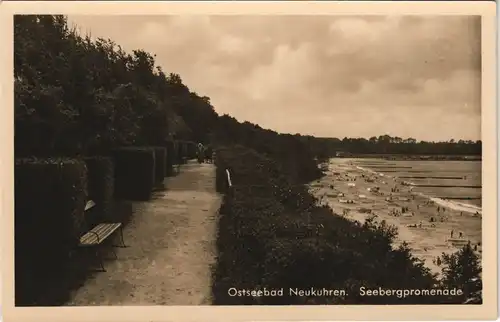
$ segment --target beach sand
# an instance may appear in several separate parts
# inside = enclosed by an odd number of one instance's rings
[[[435,263],[435,259],[443,253],[450,253],[455,252],[470,241],[473,247],[477,245],[477,253],[481,256],[481,211],[477,215],[475,208],[461,207],[456,204],[442,200],[432,199],[412,191],[410,186],[402,185],[402,180],[385,175],[377,174],[370,170],[357,167],[348,159],[338,158],[330,161],[326,175],[319,180],[310,184],[310,191],[325,204],[329,205],[336,214],[363,223],[366,218],[375,215],[377,223],[383,220],[398,228],[398,235],[394,243],[396,247],[403,242],[407,243],[412,250],[413,255],[425,261],[426,266],[436,273],[441,274],[441,268]],[[408,208],[407,213],[401,213],[402,207]],[[379,187],[378,192],[373,192],[373,187]],[[352,199],[352,203],[345,202]]]

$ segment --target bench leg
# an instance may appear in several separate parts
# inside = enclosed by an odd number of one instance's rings
[[[123,228],[124,227],[120,226],[120,237],[121,245],[117,245],[114,247],[121,247],[125,248],[127,247],[124,242],[123,232]]]
[[[101,268],[103,272],[106,272],[106,270],[104,266],[103,257],[102,259],[102,254],[101,250],[99,246],[96,247],[96,253],[95,251],[96,257],[98,260],[100,264]]]
[[[117,255],[114,249],[111,247],[111,249],[116,260],[117,259],[118,259]]]

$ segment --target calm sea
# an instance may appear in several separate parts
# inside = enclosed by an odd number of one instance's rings
[[[390,176],[394,176],[414,184],[415,185],[413,191],[422,193],[428,196],[444,199],[457,204],[466,204],[481,207],[482,184],[481,175],[481,161],[400,161],[376,159],[352,159],[352,163],[357,166],[369,169]]]

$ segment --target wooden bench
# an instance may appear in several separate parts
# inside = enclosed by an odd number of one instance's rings
[[[89,248],[94,247],[96,251],[96,256],[99,260],[102,271],[106,271],[104,267],[101,250],[100,247],[106,239],[119,229],[120,233],[121,245],[117,246],[113,245],[113,246],[118,247],[126,247],[123,237],[123,230],[122,223],[100,223],[82,236],[81,237],[79,243],[79,247],[84,247]],[[97,205],[90,199],[85,206],[85,213],[86,213]],[[115,258],[117,258],[116,252],[112,249]]]

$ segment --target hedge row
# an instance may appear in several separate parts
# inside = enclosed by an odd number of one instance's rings
[[[30,158],[16,159],[15,168],[15,247],[16,305],[36,305],[47,293],[50,289],[55,288],[63,275],[70,272],[71,257],[82,235],[99,223],[125,220],[122,213],[114,212],[117,200],[149,200],[155,184],[162,182],[172,167],[175,153],[168,154],[173,151],[174,141],[164,147],[128,147],[115,150],[111,156],[95,156],[78,159],[62,158]],[[83,214],[87,200],[93,200],[96,205],[92,211]]]
[[[113,212],[113,206],[115,186],[115,165],[112,158],[101,156],[93,156],[84,159],[86,163],[88,171],[88,199],[93,200],[96,204],[95,209],[87,214],[86,221],[91,228],[100,223],[105,222],[110,222],[118,220]]]
[[[186,153],[187,151],[187,157],[190,159],[195,159],[197,155],[197,144],[193,142],[187,142]]]
[[[79,238],[84,231],[84,208],[87,198],[87,168],[84,160],[62,159],[32,159],[17,159],[15,165],[15,295],[16,305],[34,304],[68,266],[71,252],[77,245]]]
[[[149,200],[155,183],[155,150],[151,148],[128,147],[114,150],[115,168],[115,197],[119,199],[140,200]]]
[[[166,176],[169,177],[174,175],[174,173],[173,168],[177,161],[177,154],[175,148],[175,141],[167,140],[165,144],[166,152]]]
[[[167,149],[164,147],[154,147],[155,163],[155,184],[159,184],[163,183],[165,176],[166,178],[167,154]]]
[[[232,173],[233,187],[225,196],[220,210],[219,229],[217,242],[218,254],[217,268],[213,280],[213,296],[217,305],[275,304],[279,305],[300,304],[373,304],[436,303],[442,300],[436,297],[360,297],[359,287],[375,288],[379,287],[404,289],[430,288],[438,283],[420,261],[412,257],[408,248],[393,249],[391,245],[396,232],[385,224],[376,224],[369,220],[363,225],[349,221],[340,216],[335,216],[329,208],[317,206],[315,198],[309,194],[304,186],[291,185],[291,180],[284,176],[275,161],[243,147],[218,148],[216,161],[217,169],[217,184],[222,191],[224,179],[222,168],[229,168]],[[284,297],[232,297],[227,294],[230,287],[241,289],[284,288]],[[310,289],[342,289],[347,291],[345,296],[320,296],[302,297],[288,295],[289,288]]]

